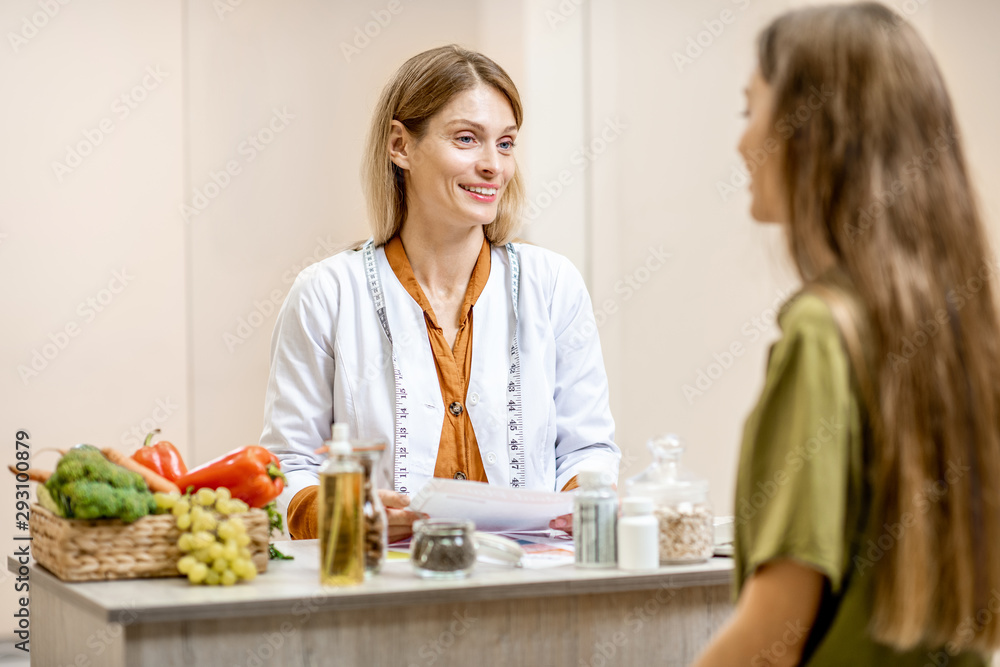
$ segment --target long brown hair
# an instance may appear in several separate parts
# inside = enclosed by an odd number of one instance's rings
[[[376,245],[382,245],[395,235],[405,220],[407,213],[403,172],[389,157],[389,139],[392,120],[399,120],[418,141],[423,137],[429,120],[456,95],[481,84],[491,86],[507,98],[511,106],[517,128],[521,127],[524,115],[519,94],[512,80],[500,66],[484,55],[452,45],[421,52],[404,63],[386,85],[375,107],[367,141],[367,148],[362,174],[370,223]],[[501,245],[513,239],[520,224],[525,194],[519,170],[515,169],[514,176],[507,184],[498,204],[497,217],[483,229],[490,243]]]
[[[775,94],[774,134],[779,136],[790,223],[786,232],[791,254],[803,281],[810,282],[836,266],[850,278],[868,321],[875,405],[869,406],[873,430],[871,458],[876,490],[871,522],[894,543],[875,565],[872,637],[903,650],[924,642],[986,651],[1000,647],[1000,616],[986,607],[1000,589],[1000,421],[1000,339],[993,276],[997,269],[974,198],[950,98],[934,58],[914,29],[883,4],[865,3],[806,8],[782,15],[760,35],[758,57],[760,72]],[[928,496],[931,488],[945,489],[939,496]]]

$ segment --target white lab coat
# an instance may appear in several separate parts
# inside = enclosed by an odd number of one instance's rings
[[[376,474],[378,488],[393,488],[395,393],[391,352],[395,351],[409,399],[408,491],[413,494],[433,476],[445,411],[422,310],[397,279],[380,247],[374,254],[385,296],[392,346],[383,333],[367,286],[362,251],[345,251],[308,267],[299,274],[278,315],[271,346],[271,362],[261,443],[278,456],[289,483],[277,501],[283,516],[296,492],[319,481],[317,473],[322,457],[312,452],[330,437],[333,421],[348,423],[352,437],[381,439],[387,445]],[[535,246],[515,243],[520,265],[518,337],[520,350],[526,489],[558,491],[577,473],[584,461],[612,472],[616,480],[621,452],[614,442],[614,423],[609,409],[608,384],[591,302],[580,273],[565,257]],[[489,483],[507,486],[511,475],[506,444],[508,354],[513,320],[509,261],[505,247],[492,247],[490,278],[474,306],[471,377],[465,402],[475,433]]]

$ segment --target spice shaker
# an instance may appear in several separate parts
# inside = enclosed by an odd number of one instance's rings
[[[650,498],[653,503],[653,513],[658,522],[659,532],[659,559],[662,564],[679,564],[705,561],[713,556],[714,548],[713,514],[709,499],[708,481],[697,477],[681,467],[681,459],[684,449],[681,439],[673,433],[651,439],[648,445],[655,459],[650,467],[626,482],[626,495]]]
[[[643,497],[627,497],[622,502],[622,514],[618,522],[618,565],[621,570],[652,570],[659,567],[658,521],[653,515],[653,503],[651,499]]]
[[[319,469],[318,526],[320,557],[320,582],[324,585],[342,586],[358,584],[364,580],[364,518],[362,514],[363,469],[353,456],[351,447],[347,439],[347,424],[336,423],[332,429],[332,438],[328,445],[328,457]]]
[[[616,547],[617,531],[618,497],[612,487],[611,475],[604,470],[584,469],[579,472],[577,478],[579,488],[574,498],[573,533],[575,552],[575,562],[578,567],[595,568],[609,568],[615,566],[617,558]]]
[[[363,469],[363,494],[362,509],[365,525],[365,541],[364,545],[365,561],[365,573],[366,579],[379,573],[387,557],[388,537],[387,530],[388,524],[386,511],[375,486],[375,478],[378,462],[385,448],[384,442],[374,440],[353,440],[351,443],[353,452]]]

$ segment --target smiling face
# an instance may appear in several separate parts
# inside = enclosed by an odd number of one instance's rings
[[[758,70],[754,72],[745,91],[747,102],[747,125],[739,143],[738,148],[750,172],[751,216],[759,222],[784,222],[788,219],[787,206],[782,178],[782,160],[779,139],[772,130],[774,97],[773,89],[763,78]]]
[[[398,121],[394,121],[389,141],[389,157],[405,173],[407,214],[405,223],[451,227],[457,230],[474,228],[491,223],[497,216],[497,206],[506,186],[514,176],[514,139],[518,136],[514,113],[506,97],[492,87],[481,85],[456,95],[429,120],[423,137],[418,140]]]
[[[467,230],[491,223],[497,216],[498,203],[515,172],[514,145],[517,129],[513,111],[506,97],[491,86],[481,85],[456,95],[428,121],[424,135],[418,140],[398,121],[394,121],[390,138],[390,159],[405,172],[407,218],[404,224],[443,225],[459,230]]]

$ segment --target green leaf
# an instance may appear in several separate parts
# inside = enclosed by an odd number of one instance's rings
[[[274,560],[274,559],[287,560],[293,560],[295,557],[284,554],[277,549],[273,544],[269,544],[269,559]]]
[[[276,505],[276,501],[272,501],[263,508],[267,511],[269,520],[269,541],[274,530],[283,531],[283,522],[281,514]],[[274,547],[273,543],[269,543],[269,559],[293,560],[294,556],[289,556],[284,554]]]

